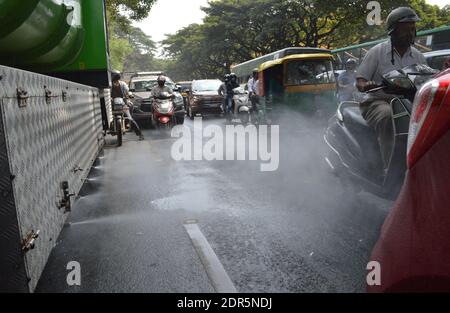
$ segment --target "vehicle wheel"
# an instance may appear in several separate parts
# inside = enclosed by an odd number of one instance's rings
[[[193,107],[189,106],[189,111],[188,109],[189,114],[188,114],[190,119],[193,120],[194,120],[195,116],[193,112],[192,113],[192,108]]]
[[[116,129],[117,133],[118,147],[121,147],[123,142],[122,123],[121,119],[116,119]]]
[[[327,158],[331,163],[333,165],[334,169],[331,168],[330,164],[326,165],[334,176],[338,178],[345,192],[349,194],[359,194],[362,190],[361,186],[358,185],[357,182],[352,179],[347,173],[337,155],[331,151],[329,151]]]
[[[184,115],[182,116],[177,116],[176,119],[176,125],[183,125],[184,123],[185,116]]]
[[[247,125],[249,122],[249,118],[250,120],[249,113],[247,112],[243,112],[245,113],[240,113],[239,116],[242,123],[242,124]]]
[[[158,126],[158,122],[154,120],[154,118],[153,114],[152,114],[149,121],[150,129],[156,129]]]

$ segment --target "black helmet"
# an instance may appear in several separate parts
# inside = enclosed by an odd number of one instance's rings
[[[119,81],[121,78],[121,73],[119,71],[115,70],[114,69],[111,73],[111,78],[113,82],[115,81]]]
[[[346,65],[356,65],[358,64],[356,60],[352,58],[351,58],[346,61]]]
[[[230,76],[230,77],[232,80],[236,80],[237,78],[236,74],[235,73],[231,73]]]
[[[165,83],[166,81],[166,77],[162,75],[158,76],[157,80],[158,84],[160,82],[164,82]]]
[[[399,23],[414,22],[418,22],[422,20],[418,17],[418,16],[414,10],[408,7],[401,7],[394,9],[389,15],[386,22],[387,24],[387,28],[389,36],[390,35],[394,32],[398,24]]]

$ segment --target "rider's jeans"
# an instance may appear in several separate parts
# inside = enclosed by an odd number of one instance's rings
[[[233,96],[228,96],[227,94],[226,101],[226,113],[228,113],[232,112],[233,98]]]
[[[361,105],[361,111],[362,115],[367,122],[376,132],[381,151],[381,154],[385,170],[388,169],[391,159],[394,142],[394,132],[392,118],[392,108],[389,102],[382,100],[376,100],[372,102],[363,102]]]
[[[259,108],[259,97],[257,95],[253,94],[252,94],[250,98],[252,104],[252,108],[254,112],[258,112]]]
[[[138,136],[142,136],[142,132],[140,128],[136,122],[132,117],[130,110],[124,110],[125,121],[126,120],[128,120],[130,123],[132,129],[136,134]]]

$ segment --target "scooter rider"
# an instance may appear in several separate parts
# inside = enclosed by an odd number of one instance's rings
[[[339,75],[338,79],[339,93],[339,102],[350,101],[354,101],[354,92],[357,92],[356,85],[356,76],[357,60],[351,58],[346,61],[346,69],[343,73]]]
[[[130,95],[128,86],[125,82],[121,81],[121,74],[117,71],[112,71],[112,84],[111,95],[112,99],[118,98],[122,98],[125,103],[124,109],[123,107],[125,119],[129,121],[133,130],[139,138],[140,141],[144,140],[144,137],[140,128],[133,118],[130,112],[130,106],[129,99]]]
[[[223,103],[222,107],[223,113],[227,113],[227,89],[226,87],[228,83],[230,80],[230,74],[226,74],[224,77],[224,81],[223,82],[220,86],[218,90],[219,95],[223,97]]]
[[[426,61],[422,53],[413,47],[416,35],[416,24],[420,19],[412,8],[405,7],[401,7],[392,11],[387,19],[387,27],[390,40],[384,42],[370,49],[364,59],[357,72],[357,87],[359,91],[363,92],[376,88],[382,81],[382,76],[394,70],[399,70],[407,66],[417,64],[426,64]],[[361,104],[361,111],[362,115],[367,122],[376,132],[380,146],[384,166],[386,174],[389,165],[394,142],[392,119],[392,109],[390,103],[393,97],[381,91],[369,94]]]
[[[157,79],[157,86],[154,87],[151,92],[151,97],[156,98],[157,98],[164,92],[169,94],[172,96],[174,96],[173,90],[169,87],[165,85],[166,83],[166,77],[162,75],[160,75]]]
[[[224,112],[228,117],[231,115],[233,107],[233,103],[234,89],[239,87],[236,74],[232,73],[230,74],[225,76],[225,78],[224,83],[220,86],[219,91],[219,95],[224,96],[225,103],[224,104]]]

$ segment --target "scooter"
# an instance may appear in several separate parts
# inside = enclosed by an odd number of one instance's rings
[[[163,92],[157,97],[154,100],[152,108],[152,123],[156,128],[161,129],[170,129],[176,125],[176,121],[174,111],[175,109],[173,101],[173,96],[167,92]]]
[[[393,146],[387,171],[384,170],[379,144],[376,133],[367,123],[361,114],[359,102],[351,101],[340,103],[336,115],[330,119],[324,138],[329,150],[325,160],[328,165],[344,184],[351,187],[355,191],[364,190],[386,199],[395,200],[399,193],[403,184],[407,166],[406,162],[407,144],[412,106],[415,95],[420,87],[434,75],[438,72],[426,65],[413,65],[400,70],[396,70],[384,75],[382,84],[367,93],[372,93],[382,90],[387,94],[392,95],[391,105],[392,109],[393,139]]]
[[[235,118],[238,118],[241,122],[242,124],[246,125],[250,122],[253,110],[251,101],[249,100],[249,96],[247,91],[240,87],[233,90],[233,101],[235,116]]]

